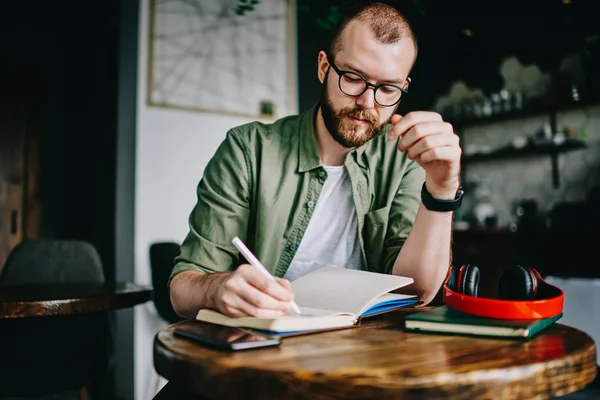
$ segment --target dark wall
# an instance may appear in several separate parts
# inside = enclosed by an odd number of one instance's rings
[[[42,208],[41,235],[45,237],[68,238],[87,240],[96,246],[103,260],[108,280],[114,276],[114,224],[117,68],[118,1],[86,2],[67,0],[58,2],[9,0],[1,3],[0,12],[5,40],[11,44],[4,53],[3,62],[13,63],[16,67],[12,79],[24,83],[35,78],[40,82],[36,95],[42,118],[40,173],[39,185]]]
[[[338,0],[325,0],[319,1],[318,6],[312,1],[298,1],[297,20],[298,34],[298,75],[299,97],[299,110],[303,111],[315,104],[319,99],[321,88],[317,75],[317,59],[319,51],[323,50],[327,51],[331,35],[330,26],[330,18],[336,14],[335,10],[358,2],[353,2]],[[418,60],[412,75],[415,90],[411,84],[411,94],[403,100],[398,111],[424,107],[429,100],[422,95],[427,92],[422,90],[427,81],[420,78],[425,75],[428,63],[422,62],[421,58],[426,59],[427,53]],[[405,14],[413,23],[418,24],[420,19],[418,10],[412,2],[408,1],[400,3],[387,1],[388,4],[393,4]]]
[[[492,1],[462,0],[403,0],[387,1],[383,2],[394,6],[404,13],[415,28],[419,44],[418,60],[413,70],[410,92],[399,108],[400,112],[416,109],[427,109],[433,106],[436,97],[447,92],[454,81],[463,80],[468,86],[480,88],[487,94],[502,89],[503,81],[498,69],[504,57],[516,56],[523,64],[537,63],[544,72],[556,72],[563,57],[573,53],[585,54],[590,38],[600,33],[600,26],[597,22],[593,0],[514,0]],[[330,19],[336,15],[335,6],[339,9],[351,4],[360,3],[365,1],[322,0],[317,3],[307,0],[298,0],[298,36],[299,106],[302,111],[318,100],[320,88],[316,73],[318,51],[326,48],[331,32],[327,27]],[[472,34],[467,36],[467,28]]]

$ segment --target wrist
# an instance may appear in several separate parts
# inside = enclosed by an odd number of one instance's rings
[[[463,191],[459,185],[457,189],[450,197],[436,197],[439,196],[448,196],[447,191],[438,191],[435,197],[430,193],[425,182],[424,181],[421,191],[421,201],[427,210],[441,212],[450,212],[454,211],[460,207],[462,203]]]
[[[457,181],[448,185],[443,186],[439,186],[427,181],[426,180],[425,184],[427,192],[435,199],[444,200],[454,200],[459,192],[460,187],[460,183]]]
[[[199,285],[198,289],[200,293],[205,293],[203,301],[200,302],[204,304],[204,307],[211,309],[218,309],[218,305],[221,304],[219,300],[223,286],[229,275],[229,273],[213,273],[211,274],[207,274],[201,278],[203,278],[203,282]]]

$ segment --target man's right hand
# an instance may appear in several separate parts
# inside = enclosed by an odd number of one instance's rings
[[[248,264],[242,264],[233,272],[224,277],[216,291],[214,301],[215,306],[219,312],[232,317],[250,316],[260,318],[278,318],[287,312],[294,297],[288,280],[276,278],[274,282],[254,267]]]

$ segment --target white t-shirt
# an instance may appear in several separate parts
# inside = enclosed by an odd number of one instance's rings
[[[340,267],[354,269],[362,269],[362,264],[356,212],[353,200],[351,182],[345,166],[325,166],[328,176],[325,182],[311,218],[295,255],[284,277],[292,281],[327,264]]]

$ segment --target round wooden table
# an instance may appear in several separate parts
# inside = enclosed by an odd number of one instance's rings
[[[130,283],[80,283],[76,284],[59,284],[6,287],[0,288],[0,319],[9,319],[42,316],[51,316],[83,314],[115,310],[134,306],[143,303],[152,299],[153,289],[149,287],[140,286]]]
[[[110,382],[113,366],[108,362],[113,356],[113,351],[109,345],[114,339],[110,330],[110,311],[132,307],[152,299],[153,289],[131,283],[74,283],[70,284],[46,284],[0,288],[0,353],[2,357],[0,364],[0,397],[41,396],[51,392],[77,388],[86,384],[92,398],[112,398],[113,389]]]
[[[403,332],[404,312],[394,312],[364,320],[361,327],[286,338],[279,347],[229,353],[211,349],[174,336],[172,331],[177,325],[194,323],[187,320],[162,330],[154,338],[154,363],[156,371],[183,392],[224,399],[405,399],[543,399],[559,396],[579,390],[595,379],[597,373],[595,343],[585,332],[556,323],[530,340],[499,339]]]

